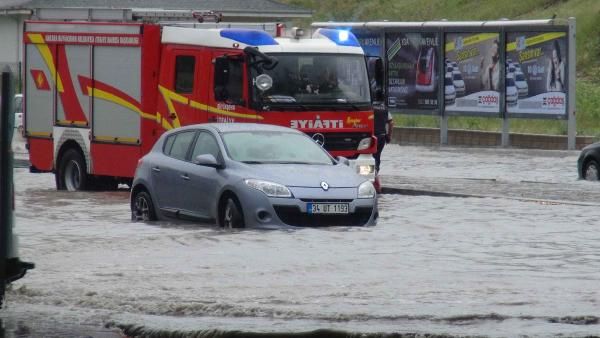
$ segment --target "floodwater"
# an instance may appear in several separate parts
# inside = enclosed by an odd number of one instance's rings
[[[20,237],[20,258],[36,263],[36,268],[9,288],[5,308],[0,312],[10,336],[53,334],[78,336],[113,337],[118,327],[143,328],[140,332],[194,332],[209,330],[256,332],[305,332],[321,328],[352,333],[400,333],[503,336],[583,336],[600,334],[600,201],[594,193],[600,189],[600,183],[577,181],[576,166],[577,152],[544,152],[494,149],[436,148],[387,146],[382,164],[385,183],[396,189],[461,193],[467,197],[385,194],[380,197],[380,222],[373,228],[340,227],[320,229],[222,231],[211,225],[130,222],[127,191],[82,193],[57,192],[50,174],[31,174],[25,169],[15,169],[17,231]],[[523,197],[529,186],[536,186],[537,192]]]

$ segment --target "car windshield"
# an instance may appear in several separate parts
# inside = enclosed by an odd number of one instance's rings
[[[304,134],[289,132],[259,131],[249,131],[245,132],[229,132],[223,134],[223,140],[228,154],[230,158],[236,161],[252,164],[278,163],[289,164],[318,164],[329,165],[333,164],[333,160],[325,150]]]
[[[506,78],[506,85],[507,87],[511,86],[515,86],[515,83],[513,78]]]
[[[256,102],[274,104],[328,104],[332,105],[347,104],[370,104],[370,90],[365,60],[363,55],[323,54],[290,54],[274,53],[269,55],[277,57],[278,63],[273,70],[252,68],[252,74],[255,79],[260,73],[268,74],[274,80],[271,88],[263,92],[254,87],[254,98]]]
[[[453,73],[453,80],[462,80],[462,77],[460,73]]]
[[[516,77],[516,81],[525,81],[525,78],[523,74],[517,74]]]
[[[445,85],[453,85],[452,77],[448,76],[445,76],[444,81]]]

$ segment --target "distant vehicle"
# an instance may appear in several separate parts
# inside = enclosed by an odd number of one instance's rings
[[[444,83],[445,87],[444,91],[445,99],[445,104],[448,105],[452,105],[455,103],[456,95],[456,90],[453,81],[452,73],[451,72],[447,72],[444,78]]]
[[[521,67],[522,66],[518,63],[514,63],[513,66],[515,67],[515,71],[518,72],[522,72]]]
[[[526,80],[525,76],[522,72],[518,71],[515,74],[514,78],[516,87],[517,87],[519,99],[527,96],[528,94],[528,84]]]
[[[512,65],[510,65],[509,67],[508,65],[506,72],[507,70],[507,74],[511,74],[516,72],[516,68]]]
[[[513,106],[517,104],[518,98],[518,91],[515,82],[514,78],[511,76],[507,76],[506,81],[506,104],[509,106]]]
[[[375,225],[378,217],[376,192],[372,182],[348,166],[348,160],[340,157],[336,160],[306,134],[293,129],[265,124],[225,123],[192,125],[172,130],[161,136],[150,152],[139,161],[132,187],[131,200],[132,220],[150,220],[172,218],[206,221],[213,221],[225,228],[297,226],[366,225]]]
[[[452,77],[453,83],[455,87],[457,96],[462,96],[464,95],[466,90],[464,81],[461,73],[460,72],[456,70],[452,72]]]
[[[436,58],[435,51],[434,47],[421,47],[417,61],[416,78],[416,91],[421,92],[432,92],[436,89],[435,70]]]
[[[19,134],[22,135],[23,129],[23,108],[22,110],[23,95],[21,94],[15,94],[14,99],[14,103],[15,121],[14,125],[17,129]]]
[[[598,142],[587,146],[583,148],[578,159],[578,175],[580,179],[584,179],[590,181],[596,181],[600,180],[600,142]]]

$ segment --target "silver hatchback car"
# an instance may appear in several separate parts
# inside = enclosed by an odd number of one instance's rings
[[[339,225],[356,226],[375,225],[378,217],[377,196],[373,184],[350,168],[344,158],[334,159],[310,138],[297,130],[270,125],[243,123],[193,125],[172,130],[162,135],[150,152],[139,161],[132,187],[130,203],[133,220],[149,220],[175,218],[208,222],[214,222],[226,228],[261,227],[267,228],[293,226],[328,226]]]

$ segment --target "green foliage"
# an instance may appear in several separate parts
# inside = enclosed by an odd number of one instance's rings
[[[560,21],[574,16],[577,20],[577,130],[580,135],[600,136],[600,0],[411,0],[278,0],[286,3],[315,10],[313,18],[301,23],[307,25],[314,21],[373,21],[378,20],[401,21],[421,21],[445,19],[452,20],[492,20],[501,18],[516,19],[547,19],[555,15]],[[510,129],[514,132],[549,134],[566,134],[566,121],[561,121],[512,119]],[[489,130],[501,130],[501,120],[490,118],[452,117],[449,121],[450,128]],[[438,127],[439,119],[426,116],[396,116],[397,126]]]

